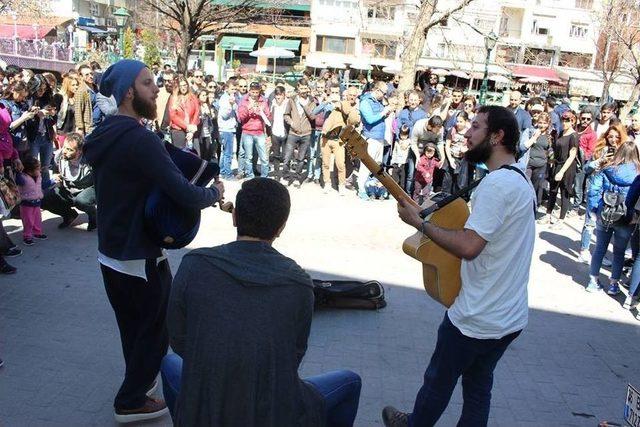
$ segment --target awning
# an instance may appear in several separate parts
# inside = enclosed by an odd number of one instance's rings
[[[560,75],[555,69],[548,67],[539,66],[519,65],[511,66],[512,74],[516,78],[520,77],[524,78],[531,77],[540,78],[548,81],[554,83],[564,83],[567,79]]]
[[[295,51],[299,49],[301,41],[300,40],[286,39],[267,39],[262,47],[273,47],[271,46],[283,48],[289,50]]]
[[[41,26],[23,25],[19,25],[5,24],[0,24],[0,38],[13,38],[16,33],[19,39],[27,40],[42,39],[50,33],[55,30],[55,26]]]
[[[91,33],[100,34],[108,33],[109,32],[105,29],[103,29],[93,26],[77,26],[77,28]]]
[[[221,40],[219,44],[220,47],[227,50],[240,51],[250,52],[253,51],[257,40],[257,38],[253,38],[232,36],[224,36]]]

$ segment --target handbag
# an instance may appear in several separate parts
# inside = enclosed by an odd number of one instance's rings
[[[12,209],[16,206],[20,204],[21,200],[20,194],[17,186],[14,180],[6,177],[0,177],[0,216],[4,218],[10,217],[10,213]]]

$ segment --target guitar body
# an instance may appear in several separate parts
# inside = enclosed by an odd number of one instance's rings
[[[460,275],[461,259],[442,248],[419,232],[405,239],[402,250],[408,255],[422,263],[423,277],[423,284],[428,295],[445,306],[450,307],[461,290],[461,279]],[[463,199],[459,198],[433,213],[430,219],[431,223],[443,228],[455,230],[462,230],[469,216],[469,210],[466,203]]]
[[[461,280],[460,273],[461,259],[442,248],[418,232],[404,241],[402,250],[408,255],[422,263],[424,288],[431,297],[447,307],[451,306],[461,289]],[[385,187],[394,198],[418,206],[416,202],[368,155],[366,140],[351,126],[347,126],[340,132],[340,137],[345,143],[352,156],[359,158],[372,173]],[[440,227],[453,230],[462,230],[469,216],[469,210],[465,201],[461,198],[457,198],[434,212],[430,217],[430,222]]]

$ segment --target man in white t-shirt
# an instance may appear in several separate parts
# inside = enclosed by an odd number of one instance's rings
[[[403,413],[392,407],[383,409],[383,420],[386,426],[431,426],[435,424],[447,406],[458,380],[461,375],[464,401],[459,425],[484,426],[488,420],[494,369],[507,347],[521,332],[528,320],[528,304],[527,287],[535,237],[535,192],[515,158],[519,137],[518,123],[513,113],[503,107],[485,106],[480,108],[466,136],[469,149],[464,156],[471,163],[485,163],[490,172],[475,190],[472,200],[472,212],[462,230],[444,229],[420,218],[421,208],[407,203],[400,203],[397,208],[401,219],[419,230],[434,242],[462,259],[461,271],[462,287],[459,295],[447,311],[439,328],[436,347],[424,376],[424,384],[418,393],[412,413]]]

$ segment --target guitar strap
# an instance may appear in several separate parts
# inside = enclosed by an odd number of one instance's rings
[[[466,194],[472,190],[477,187],[484,177],[473,182],[468,186],[461,189],[457,192],[451,195],[445,197],[420,212],[419,216],[423,219],[430,215],[434,212],[445,206],[460,197]],[[509,165],[504,165],[498,169],[508,169],[516,172],[522,176],[528,184],[527,176],[519,168]],[[533,206],[534,218],[536,213],[536,202],[534,199]]]

